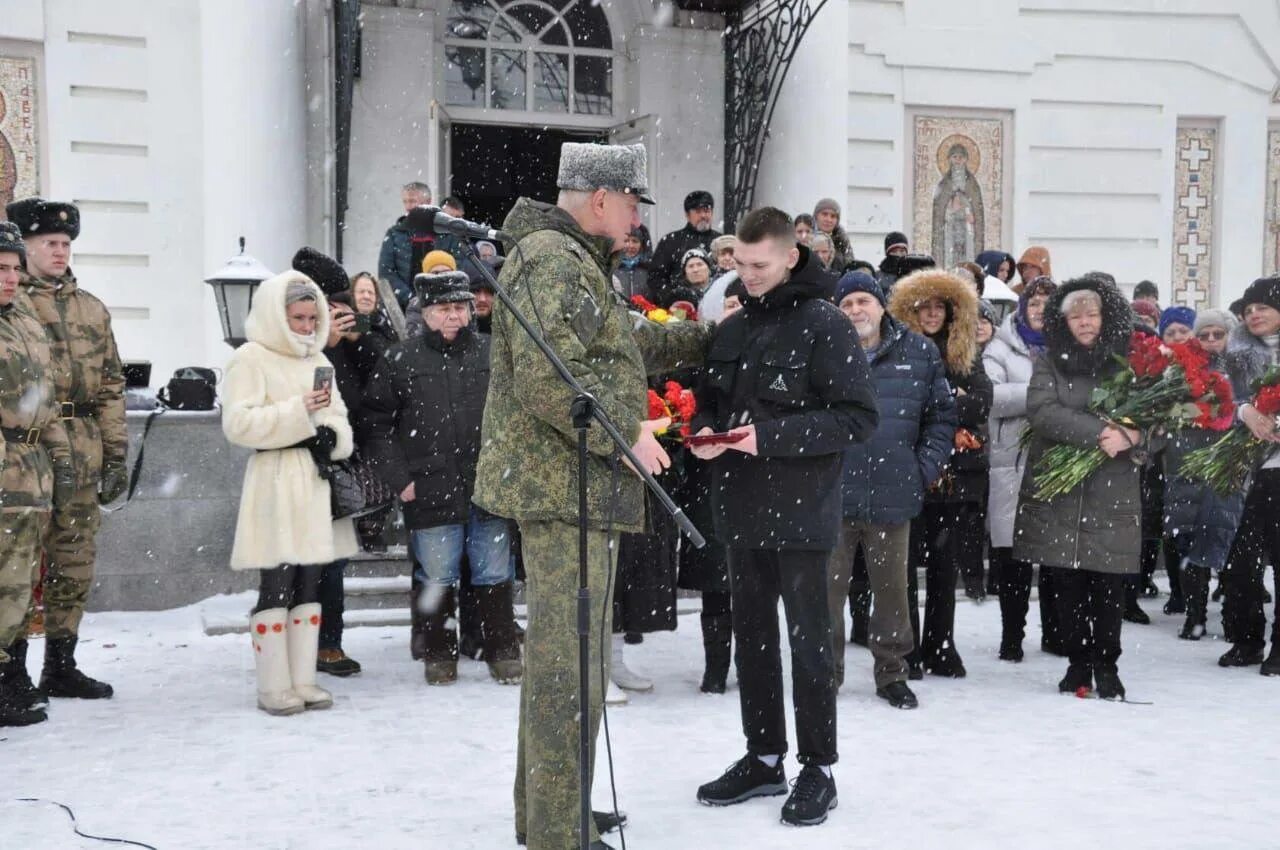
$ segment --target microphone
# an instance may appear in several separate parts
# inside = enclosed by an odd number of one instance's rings
[[[413,229],[420,231],[430,231],[440,234],[452,234],[466,239],[498,241],[506,237],[502,231],[484,225],[448,215],[435,206],[422,205],[414,208],[407,214],[408,222]]]

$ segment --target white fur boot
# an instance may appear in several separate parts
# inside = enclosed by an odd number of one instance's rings
[[[653,690],[654,682],[633,672],[627,667],[623,657],[625,643],[623,634],[613,634],[612,639],[612,656],[610,676],[613,683],[623,690],[646,692]]]
[[[292,690],[285,622],[289,613],[283,608],[263,610],[252,615],[250,621],[250,633],[254,650],[257,679],[257,704],[260,709],[272,715],[287,715],[302,712],[305,707],[303,699]]]
[[[304,701],[306,709],[326,709],[332,707],[333,701],[329,692],[315,685],[321,610],[320,603],[308,603],[290,609],[288,619],[288,648],[289,668],[294,692]]]

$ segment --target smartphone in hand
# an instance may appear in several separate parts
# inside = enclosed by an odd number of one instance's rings
[[[315,369],[313,384],[313,391],[322,391],[331,392],[334,376],[334,368],[331,366],[320,366]]]
[[[351,329],[352,332],[362,335],[370,332],[372,324],[372,317],[366,314],[355,313],[354,316],[354,323]]]

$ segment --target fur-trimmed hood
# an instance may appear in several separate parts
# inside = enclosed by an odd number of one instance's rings
[[[1111,276],[1100,272],[1091,272],[1081,277],[1066,281],[1052,295],[1046,305],[1044,317],[1044,332],[1047,354],[1065,375],[1097,375],[1112,362],[1115,355],[1126,356],[1134,328],[1133,314],[1128,302],[1120,292]],[[1061,308],[1067,296],[1078,290],[1088,290],[1098,293],[1102,303],[1102,328],[1097,344],[1086,350],[1075,341]]]
[[[894,284],[888,307],[889,313],[911,331],[938,341],[945,338],[945,350],[941,352],[948,373],[968,375],[975,366],[978,354],[977,333],[978,313],[978,296],[971,286],[957,276],[938,269],[924,269],[902,278]],[[917,315],[916,306],[934,297],[948,304],[948,319],[936,338],[924,332]]]
[[[282,355],[303,358],[320,353],[327,342],[329,331],[329,312],[326,298],[320,287],[303,273],[291,270],[276,275],[262,282],[254,294],[253,304],[245,323],[245,335],[247,340]],[[317,322],[314,340],[309,345],[290,331],[286,313],[286,293],[291,283],[303,283],[311,289],[316,301]]]

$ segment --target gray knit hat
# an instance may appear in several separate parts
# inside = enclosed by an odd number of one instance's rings
[[[824,210],[834,212],[838,218],[841,214],[841,208],[839,204],[835,199],[829,198],[821,198],[815,205],[813,214],[815,217]]]
[[[1236,327],[1238,323],[1234,316],[1226,310],[1214,308],[1201,310],[1197,312],[1193,330],[1198,334],[1204,327],[1222,327],[1229,333]]]
[[[17,253],[21,259],[25,261],[25,244],[21,230],[17,224],[6,221],[0,223],[0,253]]]
[[[656,203],[649,195],[646,148],[640,144],[626,146],[568,142],[562,145],[557,183],[558,189],[589,192],[602,189],[637,195],[641,203],[650,204]]]

